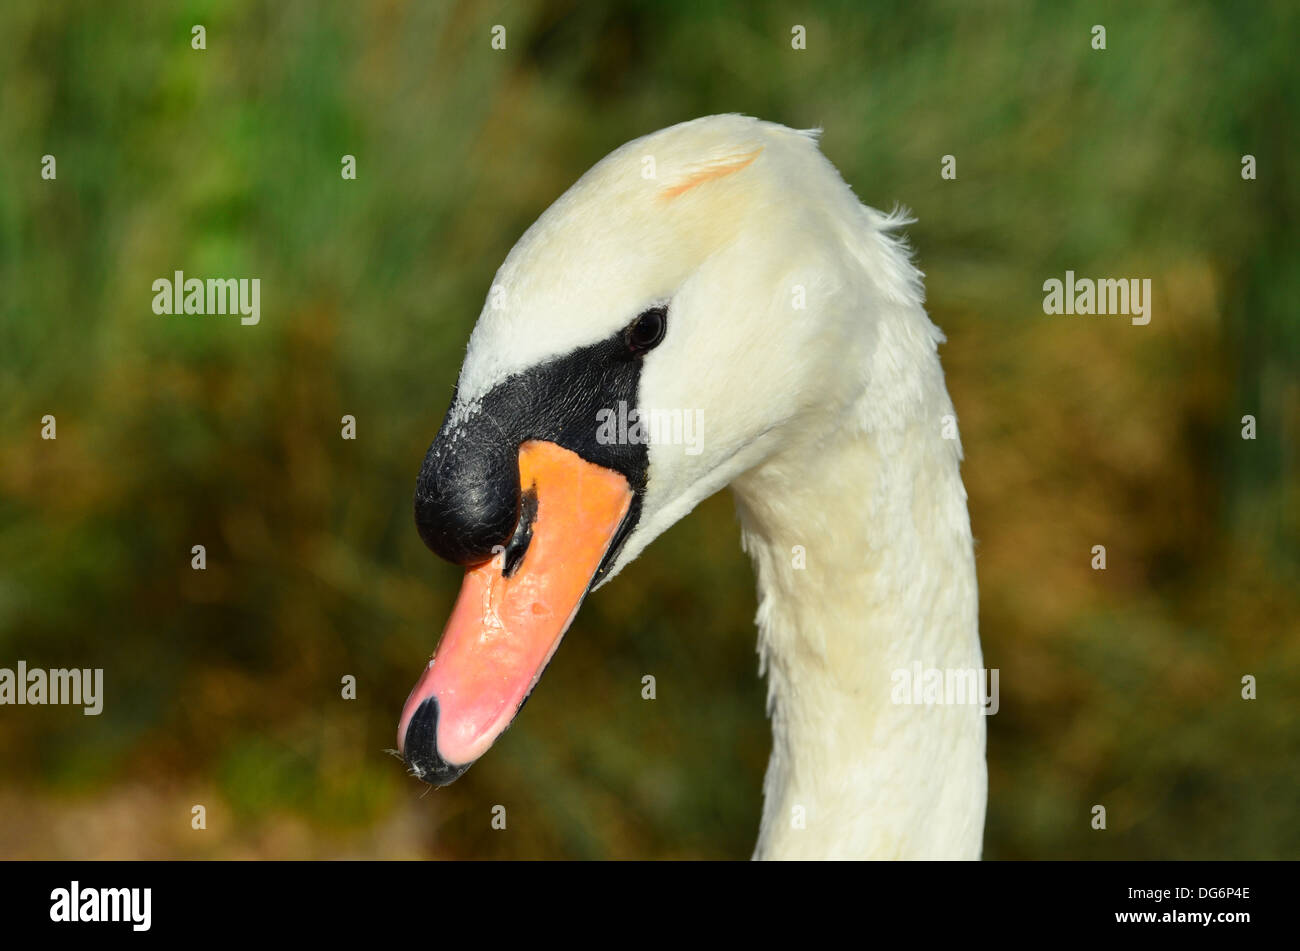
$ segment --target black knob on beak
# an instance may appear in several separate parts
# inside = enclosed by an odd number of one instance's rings
[[[436,555],[453,563],[468,566],[490,560],[496,547],[508,545],[521,512],[517,445],[503,437],[501,430],[481,413],[451,430],[445,425],[429,448],[417,480],[414,502],[415,521],[421,538]]]

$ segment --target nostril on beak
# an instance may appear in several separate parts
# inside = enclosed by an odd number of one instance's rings
[[[538,498],[535,484],[522,494],[520,508],[520,513],[512,536],[504,551],[503,576],[508,577],[513,576],[527,551],[532,539],[533,525],[538,510]]]

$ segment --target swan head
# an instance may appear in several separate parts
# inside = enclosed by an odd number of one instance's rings
[[[419,534],[435,553],[467,569],[464,583],[439,647],[406,703],[398,728],[398,746],[416,776],[438,785],[454,780],[503,732],[533,688],[588,591],[608,580],[700,501],[790,447],[833,438],[874,374],[889,375],[891,361],[876,357],[885,314],[902,308],[921,312],[923,323],[889,330],[933,351],[937,334],[920,309],[920,278],[889,229],[900,221],[861,205],[817,147],[815,135],[732,114],[683,123],[626,144],[597,164],[550,207],[523,236],[498,271],[471,336],[451,407],[422,464],[414,497]]]

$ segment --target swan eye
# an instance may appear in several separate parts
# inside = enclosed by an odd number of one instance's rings
[[[645,353],[658,345],[665,335],[667,323],[667,307],[659,306],[648,310],[639,315],[625,331],[625,339],[630,350],[637,354]]]

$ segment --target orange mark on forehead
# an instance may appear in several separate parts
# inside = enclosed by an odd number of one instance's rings
[[[719,159],[701,168],[677,184],[662,190],[658,200],[665,201],[671,200],[706,182],[728,176],[749,166],[763,150],[761,146],[751,152]]]

